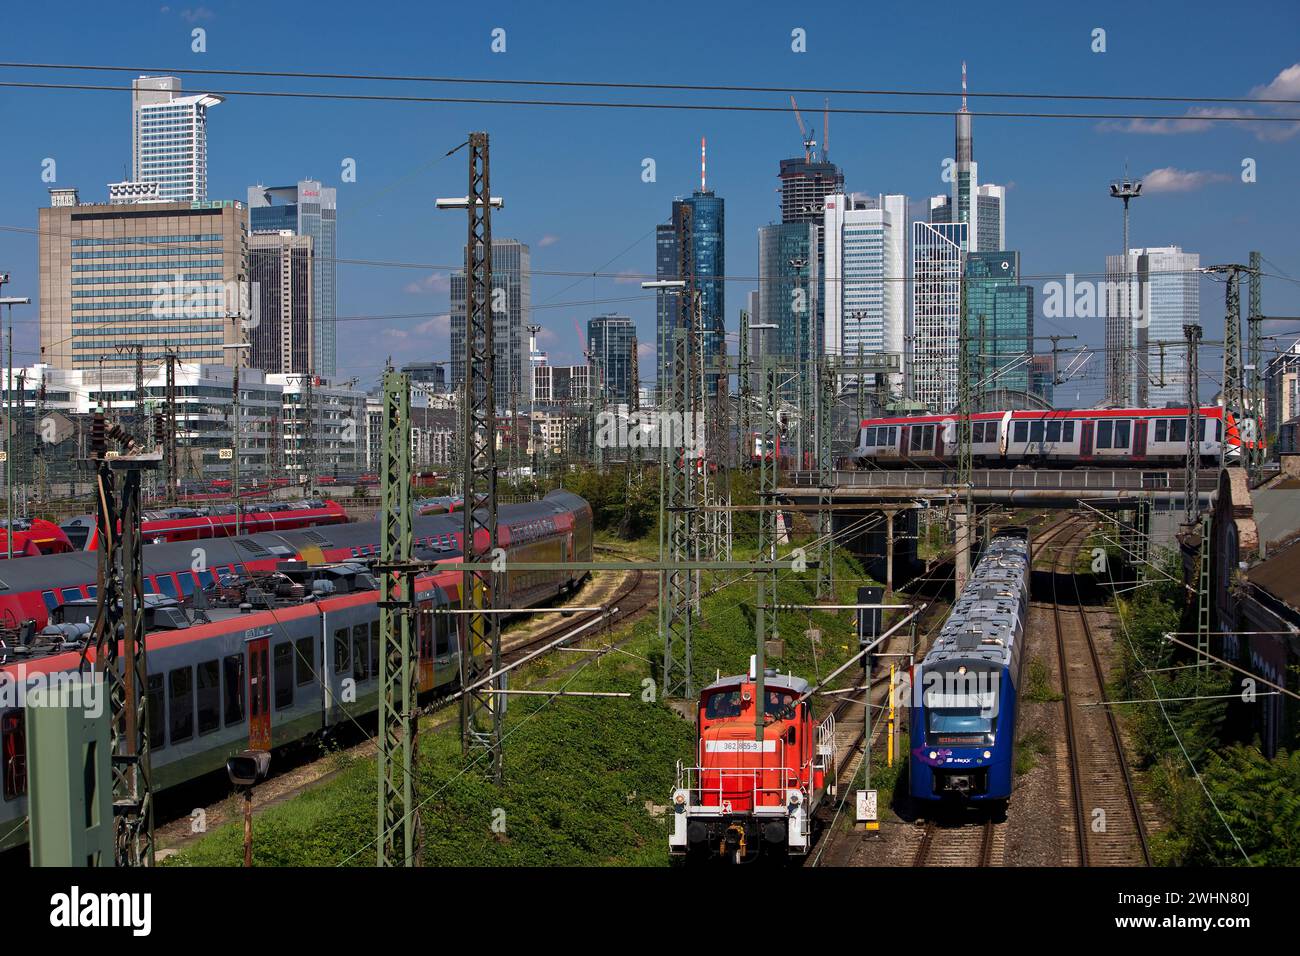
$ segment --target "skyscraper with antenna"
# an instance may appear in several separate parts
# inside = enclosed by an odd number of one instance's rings
[[[968,252],[990,252],[1006,249],[1005,220],[1005,187],[993,184],[980,185],[978,165],[974,158],[972,120],[967,104],[967,66],[963,60],[961,106],[955,117],[955,156],[944,167],[945,174],[951,177],[951,194],[935,196],[930,199],[930,223],[967,223]]]
[[[688,197],[674,200],[668,222],[656,227],[656,277],[660,279],[679,279],[679,251],[682,240],[677,229],[679,205],[689,209],[692,235],[689,263],[701,300],[704,361],[709,364],[725,351],[725,201],[707,186],[707,139],[701,137],[700,187]],[[656,320],[659,386],[672,379],[672,338],[679,314],[676,296],[660,290],[657,294]]]

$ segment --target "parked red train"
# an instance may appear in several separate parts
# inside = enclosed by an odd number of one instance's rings
[[[12,520],[13,540],[13,554],[15,558],[39,555],[65,553],[75,549],[67,534],[59,526],[48,520],[39,518],[16,518]],[[7,559],[9,552],[9,543],[8,538],[11,522],[0,522],[0,559]]]
[[[233,505],[211,508],[197,508],[181,507],[145,512],[142,522],[142,534],[147,544],[199,540],[233,536],[237,519]],[[241,534],[292,530],[346,523],[350,520],[342,506],[331,500],[248,504],[243,506],[239,521]],[[98,550],[98,531],[94,515],[84,515],[65,522],[61,527],[71,544],[67,550]]]

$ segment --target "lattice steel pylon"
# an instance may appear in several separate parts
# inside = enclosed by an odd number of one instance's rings
[[[837,367],[833,356],[824,356],[817,367],[818,399],[816,403],[818,515],[818,528],[819,544],[815,594],[819,600],[833,594],[833,571],[834,555],[832,503],[833,477],[832,443],[833,439],[833,411],[837,391],[836,384]]]
[[[759,561],[775,562],[777,546],[777,513],[775,509],[779,476],[780,428],[779,419],[779,372],[772,357],[764,356],[760,359],[761,400],[761,414],[756,445],[758,454],[758,484],[756,496],[759,503],[757,555]],[[757,608],[772,610],[755,621],[759,642],[778,639],[779,631],[775,608],[778,601],[777,588],[779,582],[774,568],[770,573],[757,573]]]
[[[660,427],[660,438],[670,429],[674,440],[661,442],[661,485],[660,560],[685,563],[694,557],[692,480],[693,460],[687,457],[690,449],[685,426],[689,419],[691,387],[688,362],[689,329],[678,326],[673,332],[674,359],[672,384],[665,410],[670,417],[668,428]],[[693,698],[691,633],[694,613],[694,572],[674,568],[660,573],[659,627],[664,640],[663,671],[663,696]]]
[[[492,556],[497,546],[497,475],[495,449],[495,342],[492,303],[492,254],[489,137],[484,131],[469,136],[468,231],[466,246],[466,336],[463,405],[464,415],[463,474],[463,551],[468,562],[481,552]],[[462,577],[462,600],[467,610],[480,611],[466,616],[466,646],[462,655],[462,687],[468,687],[500,669],[500,629],[498,616],[492,613],[497,588],[493,573],[466,570]],[[501,678],[496,678],[462,695],[460,713],[463,750],[485,752],[489,757],[491,779],[500,784],[503,780]]]
[[[1199,347],[1202,331],[1200,324],[1190,323],[1182,326],[1186,342],[1188,375],[1186,400],[1187,406],[1187,445],[1184,486],[1185,524],[1189,530],[1196,528],[1199,511],[1200,431],[1199,392]]]
[[[157,466],[159,455],[140,455],[132,437],[117,425],[108,428],[101,411],[96,413],[92,431],[92,455],[96,470],[99,546],[95,619],[91,640],[83,651],[83,668],[93,645],[95,669],[102,674],[109,704],[116,866],[153,866],[154,847],[148,677],[145,649],[145,605],[143,579],[140,484],[142,470]],[[106,458],[107,441],[119,442],[124,452],[116,459]],[[124,475],[118,491],[115,472]]]
[[[1251,441],[1247,448],[1249,459],[1249,471],[1252,478],[1257,478],[1264,459],[1264,429],[1263,424],[1264,408],[1263,379],[1260,373],[1262,360],[1261,330],[1263,314],[1261,296],[1261,253],[1253,250],[1249,255],[1249,299],[1247,353],[1247,389],[1248,409],[1251,422]]]
[[[383,376],[383,423],[381,461],[381,577],[383,593],[380,603],[380,685],[378,725],[382,737],[377,756],[378,795],[378,866],[414,866],[420,863],[421,829],[416,790],[416,767],[418,759],[418,672],[413,644],[414,571],[391,569],[394,564],[409,564],[412,557],[410,426],[410,376],[388,369]],[[431,629],[435,622],[428,620],[423,625]]]

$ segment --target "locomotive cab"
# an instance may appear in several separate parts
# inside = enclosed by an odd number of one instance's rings
[[[752,668],[749,675],[721,678],[702,691],[697,706],[697,764],[690,768],[678,763],[669,846],[672,854],[721,855],[737,863],[756,856],[764,849],[804,855],[811,844],[811,816],[833,783],[834,717],[815,724],[805,679],[766,671],[760,696],[757,677]],[[761,707],[762,739],[757,738]]]

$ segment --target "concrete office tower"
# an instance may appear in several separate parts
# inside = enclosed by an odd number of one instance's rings
[[[593,317],[588,322],[587,340],[591,363],[599,368],[605,386],[605,401],[611,405],[628,405],[636,383],[632,381],[633,367],[633,354],[636,347],[636,336],[634,323],[630,317],[612,314]]]
[[[531,259],[529,246],[512,239],[492,239],[492,298],[504,298],[504,310],[493,311],[495,360],[494,393],[498,408],[510,408],[512,394],[522,403],[528,399],[528,384],[525,380],[525,330],[531,309]],[[463,389],[466,371],[467,280],[463,269],[452,274],[450,281],[450,345],[452,364],[452,385],[455,390]]]
[[[1185,403],[1187,389],[1187,357],[1182,326],[1199,322],[1199,254],[1184,252],[1179,246],[1130,249],[1127,271],[1122,256],[1107,256],[1107,330],[1117,328],[1115,343],[1132,357],[1125,364],[1128,370],[1128,388],[1113,398],[1115,404],[1151,407]],[[1108,334],[1108,347],[1114,347]]]
[[[273,374],[303,375],[312,372],[313,331],[313,247],[311,237],[295,235],[286,231],[279,234],[258,234],[249,238],[249,271],[257,310],[249,324],[248,339],[252,345],[247,364]]]
[[[133,158],[132,181],[140,183],[158,183],[160,198],[170,201],[204,201],[207,197],[207,110],[223,102],[223,97],[211,94],[181,95],[181,79],[175,77],[140,77],[132,82]]]
[[[337,206],[335,189],[323,187],[319,181],[303,180],[292,186],[270,187],[259,184],[248,189],[250,234],[277,234],[285,231],[312,238],[313,272],[313,361],[315,374],[328,378],[337,375],[337,343],[336,330],[337,300],[336,275],[337,239]]]
[[[173,348],[185,363],[233,364],[236,351],[221,349],[223,344],[242,341],[238,315],[249,308],[247,215],[241,202],[228,200],[201,203],[77,204],[75,190],[51,189],[52,207],[39,209],[40,335],[43,362],[64,369],[125,366],[135,361],[129,353],[118,353],[118,345],[143,344],[146,357],[155,358]]]
[[[833,194],[824,199],[824,350],[827,355],[839,355],[856,362],[860,347],[863,356],[886,352],[903,353],[906,309],[907,198],[902,195],[861,196]]]
[[[991,252],[1006,249],[1005,220],[1005,187],[991,184],[980,185],[978,165],[973,156],[972,118],[966,104],[966,64],[962,63],[962,106],[956,117],[955,157],[950,169],[952,181],[951,196],[933,196],[930,201],[930,223],[967,223],[970,248],[965,251]]]
[[[947,413],[953,409],[958,399],[960,324],[962,280],[968,232],[966,223],[934,223],[914,222],[911,247],[912,271],[912,307],[909,369],[912,397],[936,413]]]

